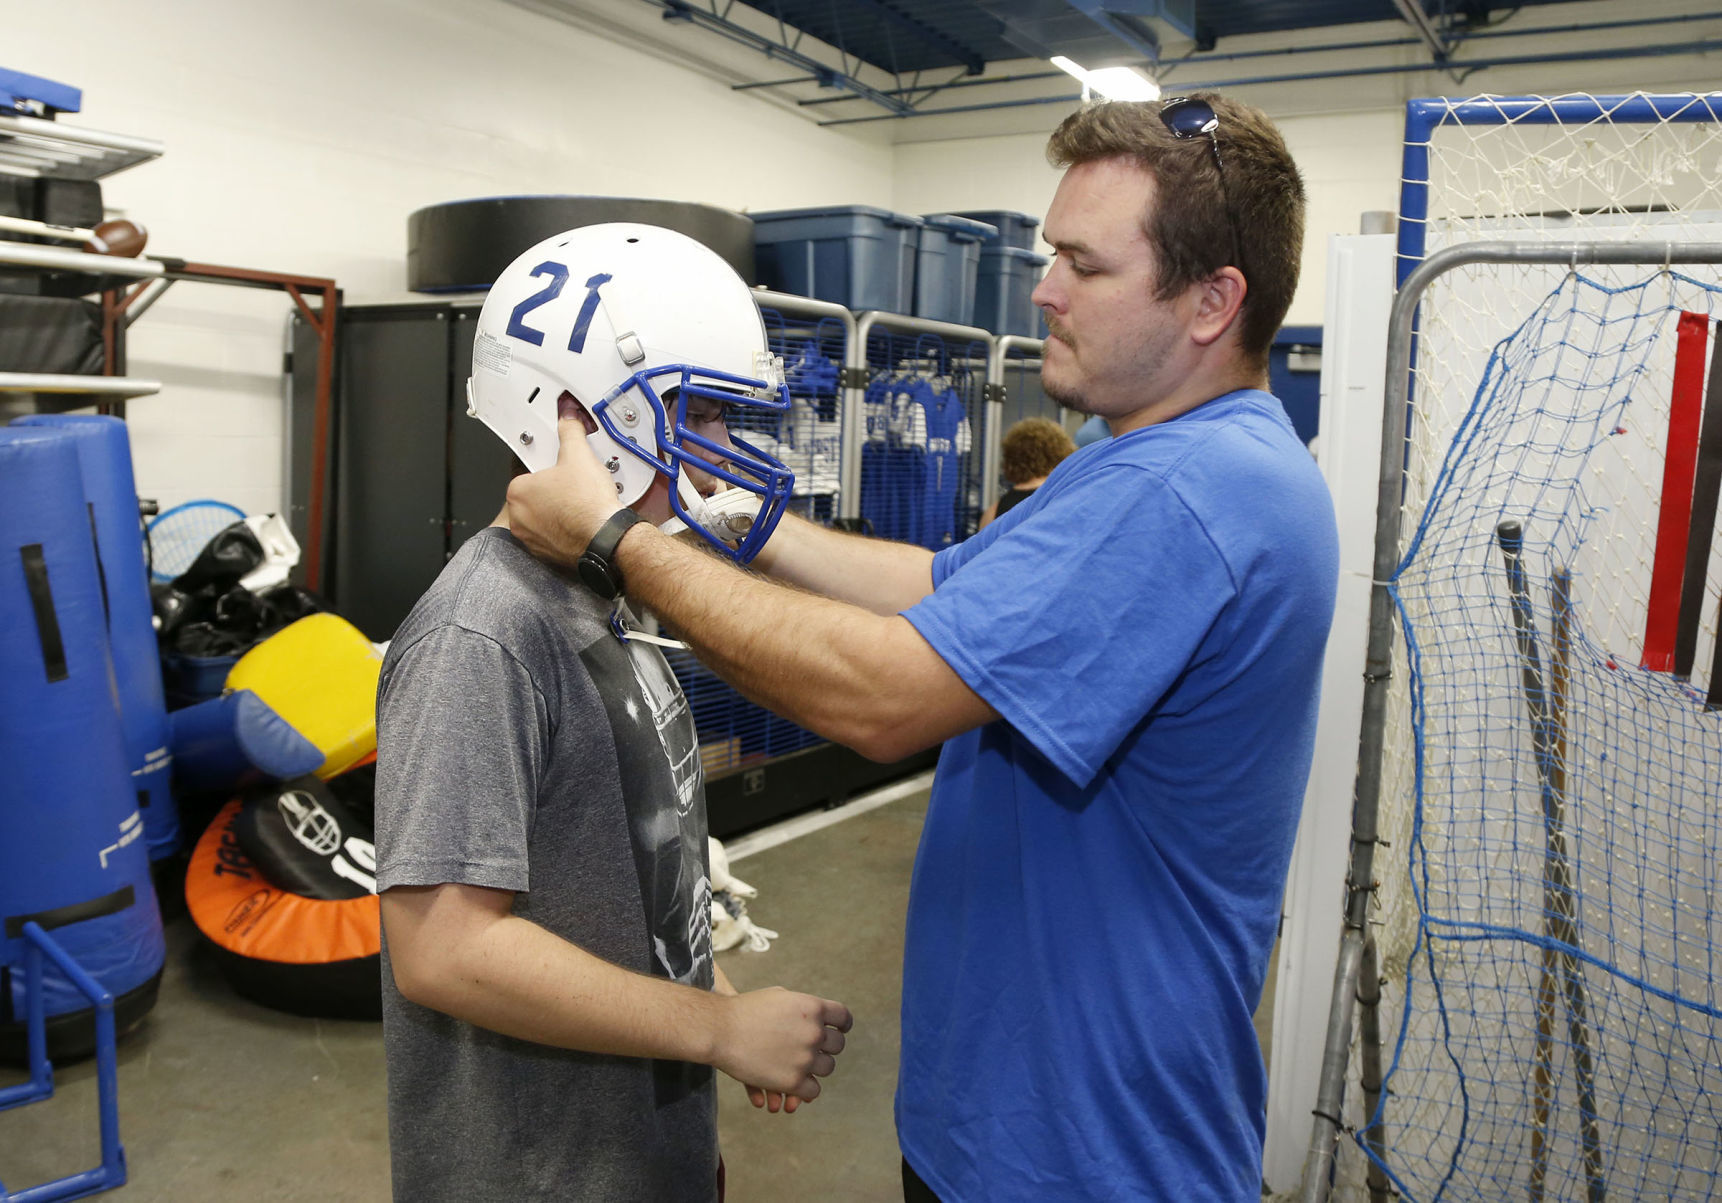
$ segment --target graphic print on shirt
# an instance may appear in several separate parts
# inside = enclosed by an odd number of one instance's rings
[[[703,806],[703,781],[695,729],[688,703],[662,654],[649,645],[603,638],[580,653],[605,705],[614,739],[623,795],[628,801],[628,821],[655,973],[674,981],[709,989],[713,979],[710,927],[711,888],[704,861],[707,824]]]

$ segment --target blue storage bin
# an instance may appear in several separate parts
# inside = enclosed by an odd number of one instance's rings
[[[1035,216],[1018,212],[993,210],[989,211],[962,211],[951,215],[993,225],[997,230],[996,236],[988,240],[988,245],[999,245],[1026,250],[1035,250],[1037,238],[1036,232],[1041,220]]]
[[[973,325],[975,292],[981,249],[986,240],[997,236],[997,228],[988,224],[948,214],[924,216],[916,262],[913,315],[963,325]]]
[[[754,213],[756,271],[761,284],[774,290],[836,303],[854,311],[879,310],[907,315],[912,301],[921,219],[868,206],[845,206]]]
[[[1044,337],[1043,316],[1031,300],[1032,293],[1049,258],[1035,252],[1001,244],[988,244],[981,248],[975,292],[974,324],[996,334]]]

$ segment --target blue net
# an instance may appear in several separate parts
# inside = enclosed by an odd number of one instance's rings
[[[1374,1141],[1395,1189],[1406,1199],[1600,1198],[1711,1199],[1722,1162],[1722,920],[1713,903],[1722,862],[1722,710],[1708,710],[1721,571],[1709,565],[1707,528],[1701,574],[1702,617],[1689,676],[1645,668],[1653,575],[1670,536],[1659,527],[1669,469],[1671,404],[1681,313],[1715,319],[1722,289],[1676,270],[1515,268],[1514,290],[1543,289],[1528,309],[1490,304],[1506,288],[1484,268],[1454,273],[1449,293],[1518,326],[1471,351],[1447,322],[1427,319],[1420,336],[1407,455],[1404,551],[1390,587],[1399,619],[1377,872],[1382,879],[1372,920],[1383,960],[1384,1095],[1373,1116],[1352,1112],[1359,1149]],[[1502,522],[1522,529],[1517,603],[1499,531]],[[1437,379],[1480,380],[1445,412]]]

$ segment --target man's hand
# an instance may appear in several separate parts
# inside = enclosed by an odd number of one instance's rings
[[[781,1092],[786,1111],[793,1111],[798,1101],[813,1101],[822,1089],[817,1079],[831,1074],[853,1020],[847,1007],[835,1002],[774,987],[723,998],[726,1012],[712,1064],[748,1086],[750,1099],[757,1105]]]
[[[570,566],[579,558],[604,522],[622,508],[617,502],[614,480],[591,452],[583,423],[576,418],[565,418],[558,422],[559,448],[557,461],[553,467],[513,479],[507,491],[508,526],[535,557]]]

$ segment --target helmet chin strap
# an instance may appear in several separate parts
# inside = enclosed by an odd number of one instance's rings
[[[679,480],[683,505],[699,525],[727,543],[736,544],[746,537],[761,507],[761,496],[745,488],[732,487],[702,498],[683,477]],[[688,524],[675,516],[658,528],[666,534],[677,534],[689,529]]]
[[[618,598],[610,616],[611,630],[622,643],[637,642],[675,650],[690,650],[685,642],[665,638],[642,630],[632,625],[633,615],[627,608],[623,599]]]
[[[686,511],[705,525],[702,510],[705,502],[688,478],[685,471],[677,472],[675,486],[679,500]],[[672,513],[670,519],[658,527],[662,532],[672,535],[681,533],[689,529],[688,524]]]

